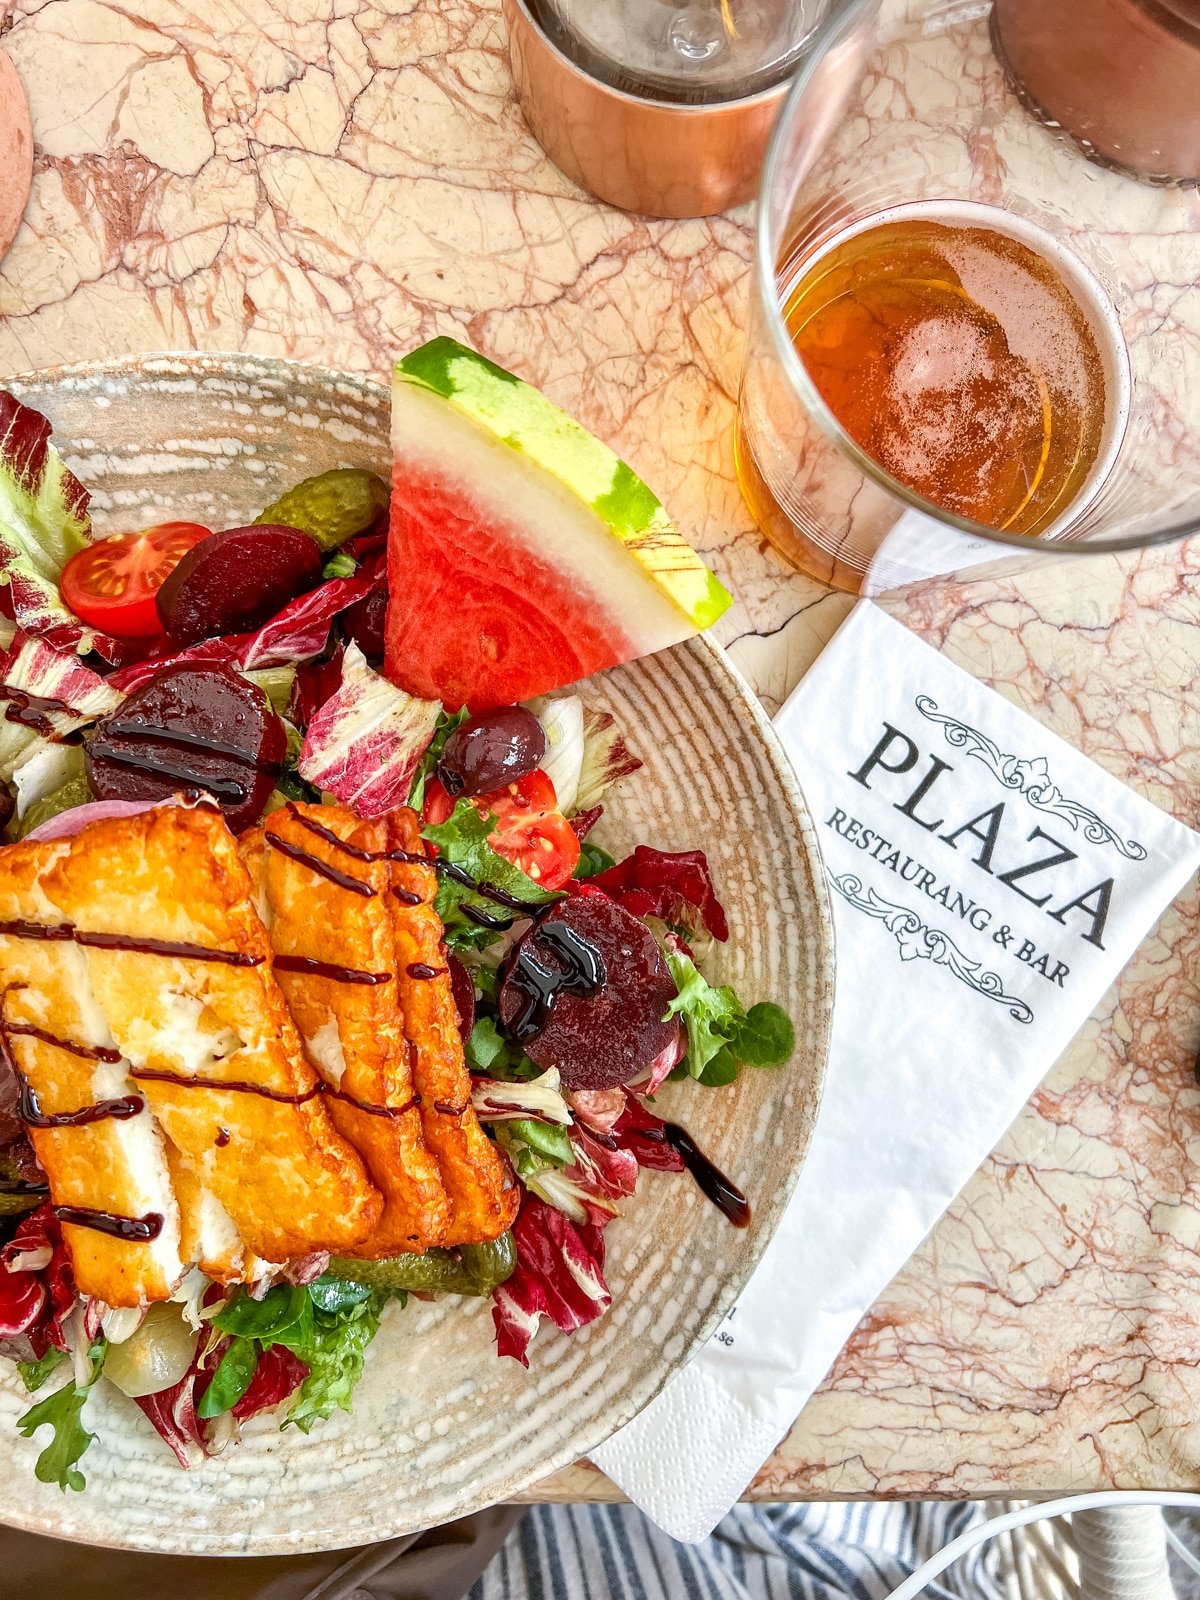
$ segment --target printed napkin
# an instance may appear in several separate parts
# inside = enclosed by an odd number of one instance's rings
[[[596,1453],[595,1460],[665,1531],[682,1540],[703,1539],[730,1507],[791,1425],[861,1318],[997,1142],[1163,910],[1200,865],[1200,839],[871,605],[861,602],[775,719],[818,827],[831,893],[837,947],[837,987],[829,1072],[813,1141],[784,1220],[749,1285],[715,1336],[660,1397]]]

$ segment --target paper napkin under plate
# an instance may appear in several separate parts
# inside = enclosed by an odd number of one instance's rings
[[[856,1325],[995,1145],[1164,909],[1200,866],[1200,836],[1169,817],[869,603],[861,602],[780,712],[775,724],[816,820],[831,889],[837,949],[835,1009],[829,1071],[813,1141],[788,1210],[755,1275],[719,1331],[665,1392],[594,1455],[601,1468],[667,1532],[683,1540],[703,1539],[736,1500],[817,1387]]]

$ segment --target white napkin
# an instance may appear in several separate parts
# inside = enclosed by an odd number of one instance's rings
[[[595,1454],[595,1461],[670,1535],[693,1542],[706,1536],[751,1480],[823,1378],[855,1326],[994,1146],[1163,910],[1200,865],[1200,836],[1167,816],[867,602],[861,602],[775,719],[818,827],[831,889],[837,951],[837,990],[828,1076],[814,1138],[786,1216],[748,1287],[713,1339],[655,1401]]]

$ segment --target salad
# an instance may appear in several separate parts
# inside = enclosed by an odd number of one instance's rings
[[[32,1397],[18,1429],[38,1441],[37,1478],[82,1490],[88,1396],[105,1381],[129,1396],[186,1468],[227,1447],[259,1412],[304,1432],[350,1403],[377,1329],[415,1294],[490,1297],[498,1355],[523,1362],[542,1318],[569,1335],[607,1310],[604,1230],[648,1170],[688,1175],[736,1227],[750,1220],[745,1196],[653,1102],[668,1078],[714,1090],[791,1058],[795,1033],[780,1007],[708,982],[703,959],[730,931],[705,854],[640,845],[618,861],[599,844],[609,792],[641,766],[630,743],[580,680],[706,627],[729,601],[642,482],[604,446],[514,376],[444,338],[411,353],[395,369],[392,485],[356,466],[301,480],[244,527],[175,522],[100,538],[91,529],[88,492],[57,455],[46,418],[0,393],[0,1287],[0,1345]]]

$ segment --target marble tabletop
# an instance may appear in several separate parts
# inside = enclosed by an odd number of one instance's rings
[[[393,355],[437,333],[454,333],[534,381],[620,451],[650,481],[738,598],[719,636],[773,711],[844,616],[850,601],[788,571],[753,530],[733,479],[732,428],[751,247],[748,215],[665,223],[624,215],[584,196],[552,167],[526,132],[511,89],[498,4],[485,0],[214,0],[16,0],[1,42],[29,92],[37,148],[27,220],[0,268],[0,375],[108,354],[187,348],[261,351],[384,376]],[[1200,1487],[1200,1093],[1191,1076],[1200,1023],[1200,907],[1195,886],[1172,907],[1003,1141],[857,1330],[825,1383],[752,1487],[758,1497],[1027,1495],[1110,1486]],[[1043,563],[1021,577],[936,584],[884,602],[918,632],[1183,821],[1200,823],[1200,540],[1136,556]],[[541,1487],[538,1498],[603,1498],[617,1491],[584,1463]]]

